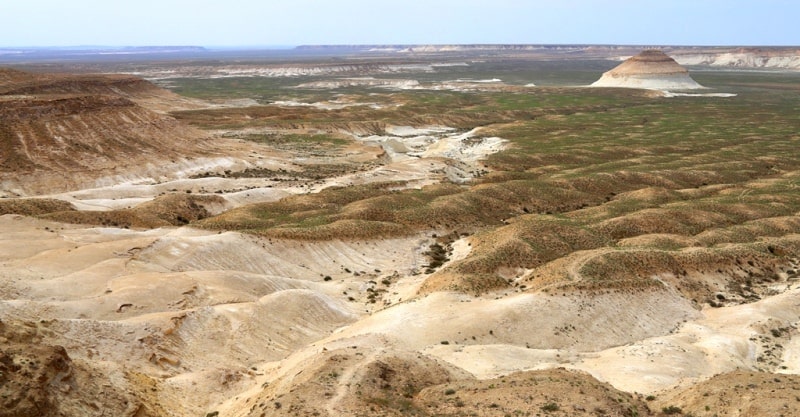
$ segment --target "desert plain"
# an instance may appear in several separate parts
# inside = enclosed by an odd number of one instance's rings
[[[686,91],[664,85],[589,86],[640,50],[608,47],[475,47],[299,48],[292,53],[171,59],[88,58],[74,63],[9,60],[0,70],[0,399],[1,416],[470,416],[800,416],[800,151],[800,77],[789,50],[664,49],[675,61],[657,59],[685,83],[689,73],[699,88]]]

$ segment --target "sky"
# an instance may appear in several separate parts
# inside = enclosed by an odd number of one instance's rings
[[[104,45],[113,46],[194,45],[199,46],[290,46],[314,44],[606,44],[654,45],[800,45],[800,0],[458,0],[145,0],[127,1],[101,0],[0,0],[0,47]]]

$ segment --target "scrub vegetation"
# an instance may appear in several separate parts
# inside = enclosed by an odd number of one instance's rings
[[[800,101],[796,93],[797,74],[704,73],[697,75],[699,81],[720,91],[735,93],[736,97],[661,97],[649,91],[620,89],[544,88],[521,90],[456,92],[407,91],[387,92],[380,90],[348,91],[349,101],[393,103],[391,109],[356,106],[335,110],[261,107],[180,112],[176,117],[206,128],[261,126],[314,128],[327,134],[288,137],[291,141],[340,146],[345,141],[336,135],[349,129],[381,134],[388,125],[444,125],[466,130],[481,126],[481,136],[497,136],[509,140],[507,148],[485,160],[486,174],[466,185],[440,184],[405,190],[401,184],[385,183],[327,189],[317,194],[294,196],[278,202],[249,205],[200,221],[197,226],[225,230],[240,230],[259,235],[297,239],[376,238],[430,231],[451,239],[472,234],[475,244],[471,255],[440,272],[449,279],[432,280],[429,290],[447,288],[477,293],[510,285],[497,271],[510,268],[536,268],[578,250],[606,248],[630,251],[633,264],[642,256],[664,259],[632,274],[643,277],[662,272],[680,272],[681,251],[696,247],[713,254],[728,244],[743,245],[741,250],[754,255],[764,253],[766,245],[752,243],[770,238],[796,252],[800,193],[800,155],[796,151],[800,142]],[[629,284],[636,279],[615,274],[591,262],[584,266],[586,277],[612,275]],[[568,280],[549,277],[534,282],[533,288]],[[632,285],[653,285],[647,280]]]

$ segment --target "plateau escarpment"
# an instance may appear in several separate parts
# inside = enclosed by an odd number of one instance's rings
[[[800,70],[800,50],[793,48],[736,48],[731,49],[696,51],[683,51],[675,56],[676,61],[683,65],[691,65],[717,67],[733,69],[753,69],[786,70],[795,71]]]
[[[177,104],[176,96],[138,78],[126,76],[87,76],[30,74],[12,70],[1,70],[0,75],[0,176],[4,195],[51,192],[93,186],[102,178],[117,175],[149,176],[169,173],[163,166],[177,160],[210,154],[210,149],[204,141],[205,133],[180,123],[172,117],[150,110],[159,102],[163,105]]]
[[[655,50],[646,50],[636,56],[632,57],[613,69],[604,73],[600,79],[592,84],[593,87],[613,87],[640,88],[664,90],[683,90],[704,88],[689,76],[688,71],[663,52]]]

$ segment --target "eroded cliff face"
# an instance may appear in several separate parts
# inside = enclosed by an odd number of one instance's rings
[[[689,76],[688,71],[667,55],[660,51],[654,50],[646,50],[636,56],[632,57],[613,69],[603,74],[599,80],[592,84],[593,87],[610,87],[639,88],[665,90],[682,90],[703,88]]]
[[[794,49],[781,49],[739,48],[731,50],[720,51],[688,52],[674,55],[676,61],[682,65],[698,65],[717,67],[752,69],[800,70],[800,50]]]
[[[143,166],[154,173],[160,165],[176,159],[204,154],[203,133],[187,126],[168,116],[143,107],[136,101],[155,102],[159,97],[168,102],[172,95],[143,80],[127,76],[80,76],[31,74],[3,69],[0,74],[0,182],[8,195],[61,191],[83,186],[92,186],[99,178],[117,173],[142,171]]]

